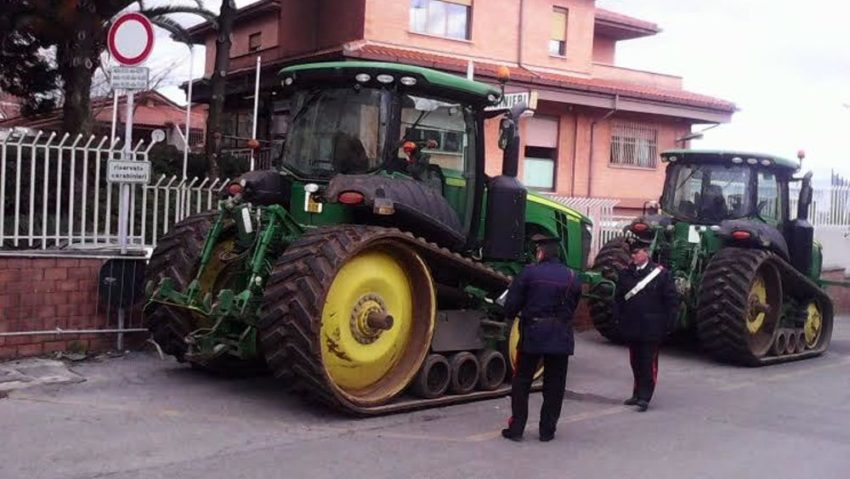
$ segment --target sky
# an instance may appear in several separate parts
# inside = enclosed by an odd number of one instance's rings
[[[692,148],[740,149],[794,157],[801,148],[807,153],[803,169],[814,169],[816,178],[828,180],[831,169],[850,178],[850,148],[844,142],[850,139],[850,31],[845,24],[850,12],[850,2],[830,0],[810,0],[806,2],[781,0],[597,0],[597,6],[657,23],[662,32],[652,37],[618,42],[616,64],[620,66],[682,76],[685,89],[735,102],[738,109],[731,122],[706,131],[703,139],[692,141]],[[170,41],[166,33],[159,31],[151,67],[168,67],[173,71],[163,84],[168,95],[181,100],[185,98],[177,86],[188,78],[188,47]],[[204,47],[196,45],[194,77],[203,73]],[[190,25],[199,22],[198,17],[178,17],[182,24]],[[218,11],[219,0],[204,0],[209,10]],[[237,0],[237,6],[248,4],[250,0]]]

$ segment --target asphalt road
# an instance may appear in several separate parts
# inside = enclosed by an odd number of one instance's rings
[[[341,417],[291,396],[271,378],[227,379],[210,376],[144,352],[118,358],[72,364],[70,369],[87,379],[82,383],[33,387],[13,391],[0,402],[0,479],[153,478],[454,478],[553,477],[562,478],[819,478],[848,478],[850,467],[850,317],[839,318],[830,351],[821,358],[758,369],[719,365],[692,353],[669,348],[661,354],[659,386],[649,412],[641,414],[618,403],[630,393],[631,382],[625,350],[606,343],[593,332],[580,334],[567,383],[568,395],[555,441],[538,443],[536,425],[540,396],[535,393],[525,442],[513,443],[498,437],[509,412],[508,398],[364,420]]]

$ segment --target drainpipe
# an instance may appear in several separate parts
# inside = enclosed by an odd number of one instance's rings
[[[592,197],[593,163],[595,128],[595,127],[598,122],[607,120],[613,114],[618,111],[619,94],[615,94],[614,99],[613,97],[614,103],[612,110],[608,111],[604,116],[596,120],[591,123],[589,155],[588,170],[588,197]]]
[[[573,108],[574,118],[574,138],[573,136],[574,149],[572,161],[571,178],[572,176],[571,184],[570,195],[574,197],[575,196],[576,174],[576,168],[578,152],[578,131],[579,113]]]
[[[523,55],[523,35],[524,13],[524,0],[520,0],[519,7],[519,17],[518,40],[518,46],[517,50],[518,66],[524,69],[522,61]]]

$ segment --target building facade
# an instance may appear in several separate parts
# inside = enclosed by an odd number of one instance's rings
[[[265,0],[247,6],[237,11],[228,76],[225,135],[238,140],[250,137],[256,57],[261,57],[261,88],[258,136],[271,144],[285,136],[288,105],[278,97],[276,72],[283,66],[297,62],[348,59],[389,61],[430,67],[466,76],[471,71],[476,80],[495,84],[498,66],[508,66],[512,76],[506,92],[536,104],[534,116],[521,121],[522,150],[520,177],[528,187],[565,196],[615,198],[620,209],[635,210],[659,196],[664,174],[659,158],[661,150],[687,146],[692,125],[729,122],[736,107],[730,102],[682,90],[682,77],[616,67],[617,43],[660,33],[656,24],[597,8],[593,0]],[[216,32],[206,23],[190,29],[195,42],[206,45],[206,79],[212,74]],[[501,162],[496,143],[498,122],[492,119],[488,125],[488,174],[498,174]],[[195,101],[205,101],[209,94],[207,80],[196,81]]]

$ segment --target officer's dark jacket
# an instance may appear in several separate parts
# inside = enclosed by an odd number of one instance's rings
[[[556,258],[552,258],[535,265],[526,266],[510,285],[504,308],[506,317],[513,318],[520,314],[520,322],[521,351],[539,354],[574,354],[574,344],[572,322],[573,314],[581,295],[581,283],[576,273],[562,263]],[[527,330],[533,321],[542,318],[555,318],[563,324],[563,328],[558,328],[558,334],[539,340],[532,340],[536,336]]]
[[[678,315],[679,301],[679,296],[669,270],[665,269],[657,276],[640,292],[629,300],[625,301],[625,295],[630,291],[658,265],[650,262],[639,272],[633,264],[619,271],[616,288],[614,313],[619,325],[619,330],[623,339],[629,341],[659,341],[663,339],[673,326]]]

